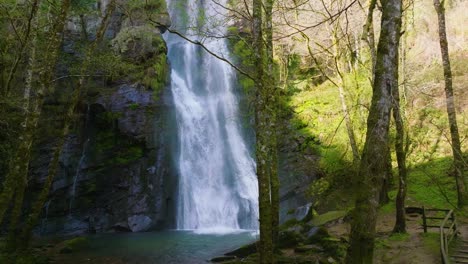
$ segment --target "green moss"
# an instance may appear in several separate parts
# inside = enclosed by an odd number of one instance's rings
[[[133,103],[129,105],[129,107],[131,110],[135,110],[139,108],[140,105],[137,103]]]
[[[438,233],[423,233],[422,235],[423,241],[423,245],[432,252],[438,252],[440,249],[440,238]]]
[[[318,215],[313,218],[311,223],[315,226],[320,226],[335,220],[337,220],[347,215],[348,212],[346,211],[331,211],[320,215]]]
[[[63,246],[60,252],[65,253],[71,253],[75,251],[83,249],[89,246],[89,242],[87,238],[85,237],[77,237],[72,239],[71,239],[63,242]]]
[[[300,224],[300,220],[299,222],[298,220],[294,218],[289,220],[288,220],[281,225],[280,228],[281,230],[285,230],[296,225]]]
[[[144,1],[138,0],[130,0],[126,2],[126,6],[131,10],[129,11],[136,11],[142,9],[149,11],[157,12],[158,11],[165,10],[165,1],[163,0],[148,0]]]
[[[125,148],[120,150],[117,154],[111,161],[113,164],[120,165],[126,165],[141,158],[143,155],[143,149],[139,146],[130,146],[132,147]]]
[[[395,233],[391,235],[388,239],[390,241],[408,241],[410,239],[410,235],[407,233]]]

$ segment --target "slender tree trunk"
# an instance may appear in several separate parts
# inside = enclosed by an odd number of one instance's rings
[[[5,84],[4,95],[8,95],[10,92],[12,82],[17,71],[19,65],[24,55],[24,54],[28,47],[29,41],[31,34],[36,34],[37,28],[37,23],[36,19],[37,15],[41,2],[40,0],[34,0],[31,4],[31,11],[28,18],[27,26],[25,32],[23,41],[15,60],[10,70]]]
[[[387,157],[385,169],[386,170],[384,176],[383,182],[381,188],[380,196],[379,200],[379,204],[382,205],[389,203],[390,200],[389,195],[389,191],[391,184],[392,186],[393,176],[392,169],[393,169],[392,165],[392,161],[390,145],[386,148],[387,153],[386,155]]]
[[[39,87],[36,91],[36,98],[33,100],[31,109],[25,119],[25,126],[24,131],[20,137],[20,144],[17,152],[13,160],[10,172],[7,176],[3,192],[0,196],[0,222],[2,221],[11,199],[14,192],[16,192],[15,203],[11,218],[12,222],[10,226],[10,237],[15,238],[16,226],[23,202],[25,187],[26,189],[27,176],[29,167],[30,155],[34,136],[42,109],[43,99],[52,78],[54,72],[62,37],[61,37],[70,5],[70,0],[64,0],[60,12],[56,18],[56,22],[51,33],[51,37],[47,47],[46,56],[47,59],[41,67],[37,69],[40,83]],[[11,181],[17,181],[20,179],[18,184],[12,188],[6,185]],[[32,73],[34,74],[35,67],[32,67]]]
[[[389,134],[390,113],[392,106],[392,89],[398,89],[398,56],[402,10],[401,0],[382,0],[382,15],[381,32],[378,46],[374,80],[373,85],[373,95],[367,123],[367,134],[360,165],[360,172],[354,187],[357,189],[356,202],[351,225],[350,244],[348,248],[346,259],[346,264],[367,264],[373,262],[375,231],[379,202],[379,196],[386,169],[386,162],[388,154]]]
[[[263,35],[263,13],[262,15],[263,5],[262,0],[253,0],[253,30],[254,62],[256,69],[256,84],[255,117],[257,173],[259,189],[260,232],[260,246],[259,250],[260,256],[259,263],[264,264],[269,264],[273,262],[272,220],[270,185],[270,160],[269,156],[271,153],[269,150],[271,134],[268,133],[270,120],[268,115],[269,109],[268,100],[270,96],[266,82],[265,63],[265,51]]]
[[[46,182],[38,198],[31,209],[32,211],[27,220],[26,226],[23,230],[21,238],[22,238],[23,248],[28,247],[30,238],[33,229],[36,225],[43,207],[48,197],[53,180],[58,170],[60,154],[63,148],[66,138],[69,133],[69,129],[74,120],[74,112],[80,101],[81,96],[85,89],[84,83],[86,79],[86,73],[90,65],[93,54],[99,42],[101,42],[105,32],[109,20],[115,8],[115,0],[112,0],[107,7],[105,14],[97,31],[96,38],[89,46],[85,59],[81,67],[80,73],[81,77],[79,78],[78,85],[72,93],[71,100],[65,118],[61,134],[58,140],[57,146],[54,151],[52,159],[50,163]]]
[[[373,15],[376,5],[377,0],[369,0],[367,13],[365,25],[363,27],[363,31],[362,38],[367,44],[370,52],[372,64],[372,73],[374,77],[375,73],[375,68],[377,56],[376,52],[375,43],[375,38],[373,22]]]
[[[269,154],[270,160],[270,168],[271,202],[272,226],[272,232],[273,246],[276,247],[278,241],[279,225],[279,185],[278,164],[277,127],[278,119],[277,121],[278,103],[278,90],[276,86],[276,79],[274,75],[274,63],[273,58],[274,54],[273,47],[273,28],[272,13],[274,0],[265,0],[265,26],[267,66],[266,64],[267,80],[269,81],[265,84],[269,86],[271,99],[269,101],[271,102],[273,109],[272,113],[270,114],[269,129],[272,133],[269,150],[272,152]]]
[[[33,1],[32,6],[31,15],[27,32],[27,36],[33,33],[33,36],[25,83],[25,89],[23,99],[23,104],[22,108],[24,119],[21,125],[22,132],[19,137],[19,146],[13,156],[14,157],[10,164],[10,169],[3,184],[3,188],[0,197],[0,223],[2,223],[5,214],[10,204],[12,198],[18,185],[20,185],[20,189],[24,189],[23,185],[26,185],[29,162],[30,149],[32,144],[32,136],[29,130],[31,125],[30,120],[31,115],[30,110],[30,101],[32,88],[34,79],[33,79],[37,69],[36,60],[36,56],[39,16],[38,12],[40,1]],[[16,72],[16,66],[12,66],[6,86],[8,92],[11,79],[10,77]],[[17,208],[13,209],[12,219],[13,225],[10,225],[10,229],[16,225],[15,215],[19,214]],[[15,207],[22,207],[22,196],[20,192],[15,199],[18,203],[21,199],[21,205],[15,204]],[[20,53],[24,53],[23,49]],[[19,58],[22,56],[19,53]]]
[[[396,137],[395,148],[398,166],[399,180],[399,186],[397,195],[396,200],[396,221],[395,226],[393,231],[397,233],[405,233],[406,231],[405,207],[406,189],[406,180],[407,176],[406,163],[405,140],[404,125],[403,119],[401,115],[400,102],[400,96],[398,87],[392,90],[393,98],[393,117],[395,121],[396,129]]]
[[[463,174],[464,168],[464,163],[462,154],[457,122],[452,81],[452,75],[448,48],[448,44],[446,32],[445,14],[444,1],[440,2],[440,0],[434,0],[435,11],[437,12],[439,28],[438,27],[441,52],[445,82],[446,105],[447,109],[449,123],[452,143],[451,145],[454,158],[455,175],[458,198],[458,206],[463,208],[467,203],[466,183]]]
[[[339,39],[337,35],[338,27],[337,25],[333,31],[334,49],[334,56],[335,66],[338,74],[340,78],[340,82],[337,84],[339,92],[339,94],[343,115],[344,115],[346,128],[353,156],[353,163],[354,165],[358,164],[360,158],[359,155],[359,149],[357,145],[354,131],[354,127],[352,122],[351,117],[346,101],[344,89],[345,84],[345,79],[343,73],[343,69],[344,69],[342,60],[344,60],[340,54],[339,47]]]

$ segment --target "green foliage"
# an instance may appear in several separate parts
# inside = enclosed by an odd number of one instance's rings
[[[311,196],[314,202],[314,206],[315,206],[319,203],[320,199],[319,197],[320,197],[328,191],[329,191],[330,185],[330,184],[326,178],[320,178],[312,183],[309,187],[307,192],[309,196]]]
[[[165,1],[163,0],[147,0],[143,1],[139,0],[129,0],[131,1],[126,1],[126,6],[132,11],[143,9],[150,11],[161,10],[164,6],[165,8]]]
[[[153,28],[146,26],[132,27],[123,29],[112,42],[113,49],[121,56],[122,74],[126,76],[132,81],[136,81],[150,88],[154,91],[156,97],[162,89],[166,86],[169,69],[166,57],[166,53],[167,49],[164,41],[160,35],[155,34]]]
[[[77,13],[79,14],[83,14],[91,11],[96,4],[98,2],[95,0],[71,0],[71,7],[72,11]]]
[[[409,170],[408,181],[408,193],[407,204],[417,206],[425,206],[429,208],[454,208],[457,202],[454,177],[447,174],[451,171],[452,163],[451,157],[447,157],[445,158],[440,158],[424,164],[420,164]]]
[[[251,46],[247,44],[245,40],[241,39],[237,40],[231,40],[232,50],[233,54],[234,54],[238,64],[242,65],[243,69],[252,69],[253,65],[253,56]],[[239,76],[239,81],[245,92],[247,94],[252,92],[255,84],[253,80],[242,75]],[[231,34],[238,34],[237,29],[231,29]]]

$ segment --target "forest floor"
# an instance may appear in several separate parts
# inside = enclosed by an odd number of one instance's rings
[[[383,213],[379,215],[376,229],[378,237],[376,243],[374,258],[374,263],[381,264],[418,264],[422,263],[427,264],[435,264],[440,263],[439,242],[439,234],[437,229],[428,230],[428,233],[424,233],[421,224],[422,220],[420,214],[409,214],[407,217],[407,234],[392,234],[392,230],[395,222],[395,217],[393,213]],[[330,235],[338,237],[348,237],[350,227],[349,223],[339,223],[328,228]]]

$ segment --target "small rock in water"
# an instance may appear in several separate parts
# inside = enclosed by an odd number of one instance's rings
[[[136,215],[128,217],[128,225],[132,232],[138,232],[147,231],[151,226],[152,222],[151,218],[145,215]]]
[[[327,259],[328,263],[336,263],[336,261],[331,257],[330,257]]]
[[[243,258],[249,255],[256,253],[257,249],[257,242],[244,246],[243,246],[233,251],[226,253],[225,256],[233,256],[241,258]]]
[[[236,259],[236,257],[234,256],[222,256],[220,257],[216,257],[211,259],[210,261],[216,263],[232,260]]]

